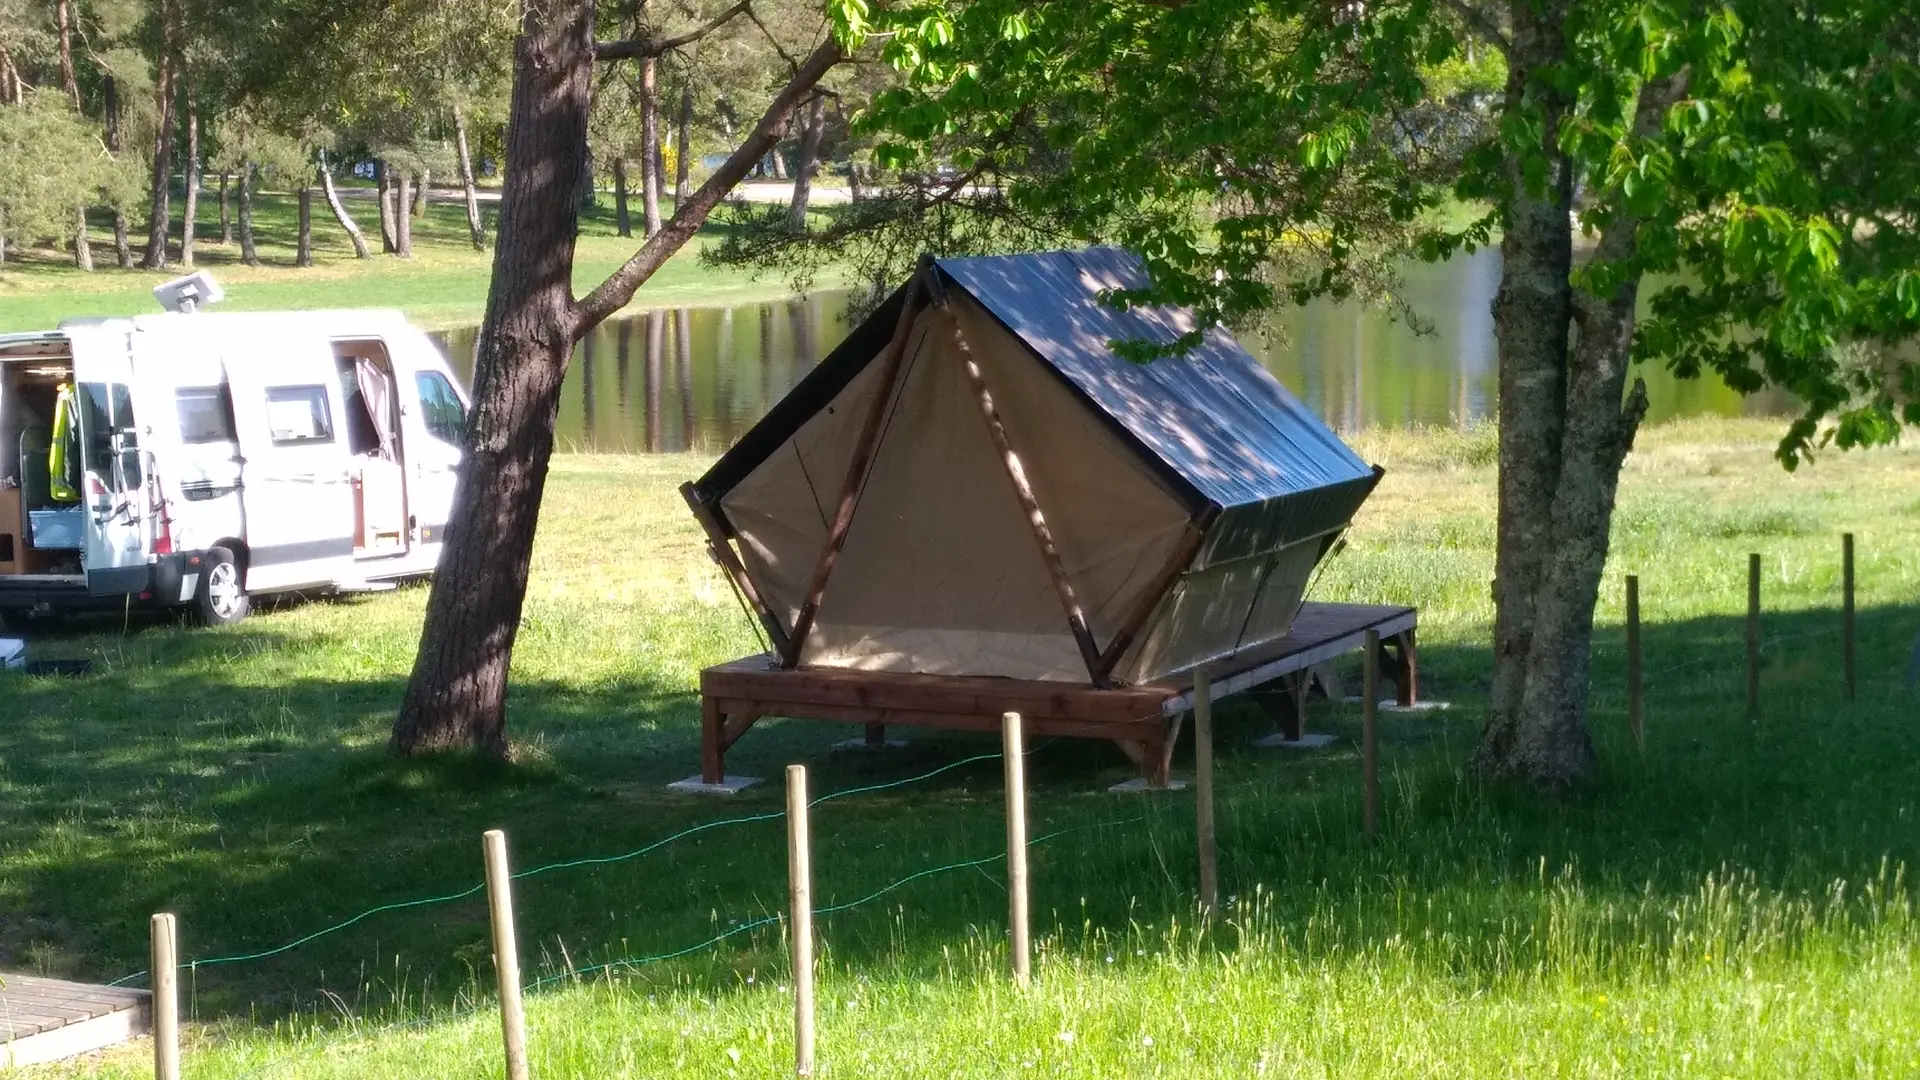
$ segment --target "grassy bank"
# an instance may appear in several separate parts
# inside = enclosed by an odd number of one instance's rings
[[[225,306],[234,310],[374,307],[399,308],[428,329],[477,324],[484,312],[493,253],[474,251],[468,240],[463,205],[432,201],[413,227],[414,257],[406,261],[380,254],[369,260],[355,260],[349,240],[316,196],[313,226],[315,267],[293,268],[298,208],[292,196],[264,192],[255,200],[255,231],[264,266],[241,265],[238,245],[219,245],[217,210],[212,194],[202,195],[195,266],[213,271],[229,293]],[[82,273],[73,266],[70,253],[34,250],[0,268],[0,332],[46,329],[72,317],[134,315],[158,310],[150,293],[153,286],[182,272],[121,271],[113,266],[110,218],[93,223],[95,273]],[[754,280],[739,272],[702,266],[697,252],[717,236],[712,227],[666,264],[634,299],[638,306],[734,304],[788,295],[787,283],[776,278]],[[583,294],[631,255],[640,241],[617,236],[609,197],[604,206],[582,218],[576,258],[576,286]],[[380,243],[376,205],[371,199],[347,199],[347,205],[377,253]],[[483,208],[491,235],[495,205]]]
[[[1360,443],[1390,473],[1315,590],[1320,597],[1420,604],[1426,691],[1452,709],[1383,716],[1384,833],[1371,843],[1358,833],[1358,772],[1351,738],[1314,755],[1253,750],[1263,722],[1244,705],[1222,710],[1220,829],[1225,920],[1195,927],[1190,800],[1104,795],[1131,768],[1116,749],[1079,741],[1045,745],[1032,756],[1034,912],[1043,943],[1034,993],[1005,987],[999,763],[978,759],[922,781],[826,802],[814,814],[816,903],[850,908],[822,918],[821,1059],[838,1076],[1157,1075],[1897,1076],[1920,1072],[1920,944],[1909,869],[1920,864],[1920,701],[1903,681],[1920,614],[1920,449],[1830,456],[1790,477],[1769,459],[1772,426],[1703,420],[1648,432],[1629,465],[1594,666],[1594,725],[1604,765],[1595,789],[1563,803],[1482,787],[1461,773],[1482,713],[1492,546],[1491,433],[1380,434]],[[410,662],[425,591],[283,605],[226,632],[98,622],[37,645],[44,655],[92,656],[97,674],[73,682],[5,681],[0,707],[0,968],[109,979],[143,969],[147,913],[179,911],[186,957],[216,960],[266,952],[379,905],[458,894],[480,881],[479,832],[506,827],[520,868],[629,853],[721,817],[777,814],[777,784],[720,803],[668,796],[661,785],[696,771],[698,667],[755,649],[752,632],[704,558],[672,486],[702,468],[700,459],[565,457],[552,483],[514,675],[515,766],[391,760],[384,733]],[[774,1075],[789,1051],[784,950],[773,915],[785,906],[784,839],[778,819],[707,829],[624,861],[554,868],[515,884],[528,979],[554,979],[529,999],[534,1068],[541,1077]],[[281,953],[195,967],[189,1076],[494,1076],[499,1068],[482,897],[379,912]],[[908,748],[873,757],[831,749],[854,728],[794,721],[756,728],[733,753],[730,770],[768,778],[804,760],[820,793],[900,781],[993,752],[992,739],[916,732]],[[1641,573],[1648,646],[1648,744],[1639,754],[1624,735],[1619,580]],[[1840,532],[1860,534],[1860,697],[1840,700],[1837,588]],[[1742,663],[1746,552],[1762,552],[1766,573],[1765,716],[1745,718]],[[52,1073],[137,1076],[150,1066],[137,1046]],[[1356,711],[1320,703],[1309,725],[1352,737]],[[571,978],[563,973],[623,958],[644,962]],[[926,868],[960,866],[873,894]]]

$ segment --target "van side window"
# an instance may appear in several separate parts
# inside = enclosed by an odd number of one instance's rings
[[[182,387],[176,393],[178,415],[182,441],[189,444],[235,442],[235,434],[230,392],[226,385],[206,387]]]
[[[282,446],[333,442],[333,426],[327,387],[317,385],[284,387],[269,387],[266,392],[266,414],[270,436],[274,445]]]
[[[465,426],[465,408],[450,382],[441,373],[428,371],[416,373],[416,383],[423,410],[423,420],[428,431],[436,439],[455,446],[464,446]]]

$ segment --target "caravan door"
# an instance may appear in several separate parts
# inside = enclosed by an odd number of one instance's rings
[[[232,398],[235,434],[241,457],[242,501],[248,549],[247,588],[252,592],[330,584],[350,575],[355,533],[353,493],[335,363],[329,340],[297,329],[287,333],[233,339],[225,343],[223,356]]]
[[[88,326],[68,331],[74,367],[72,390],[61,397],[61,408],[71,410],[67,424],[81,463],[81,511],[84,516],[83,564],[90,594],[103,596],[140,593],[150,586],[150,572],[147,555],[148,504],[144,465],[132,400],[132,369],[127,332]]]

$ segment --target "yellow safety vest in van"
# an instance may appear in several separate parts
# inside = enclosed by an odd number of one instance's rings
[[[48,462],[50,496],[56,502],[79,502],[81,495],[68,481],[68,462],[69,446],[72,441],[76,403],[74,385],[62,384],[58,389]]]

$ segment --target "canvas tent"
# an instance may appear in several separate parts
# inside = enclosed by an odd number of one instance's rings
[[[1147,283],[1138,259],[1121,250],[931,260],[684,494],[714,540],[714,553],[758,613],[785,665],[1064,681],[1099,686],[1150,681],[1229,657],[1287,634],[1315,566],[1379,479],[1367,466],[1222,329],[1208,330],[1198,348],[1143,365],[1115,355],[1114,341],[1167,341],[1194,328],[1189,314],[1175,308],[1112,308],[1102,293]]]

